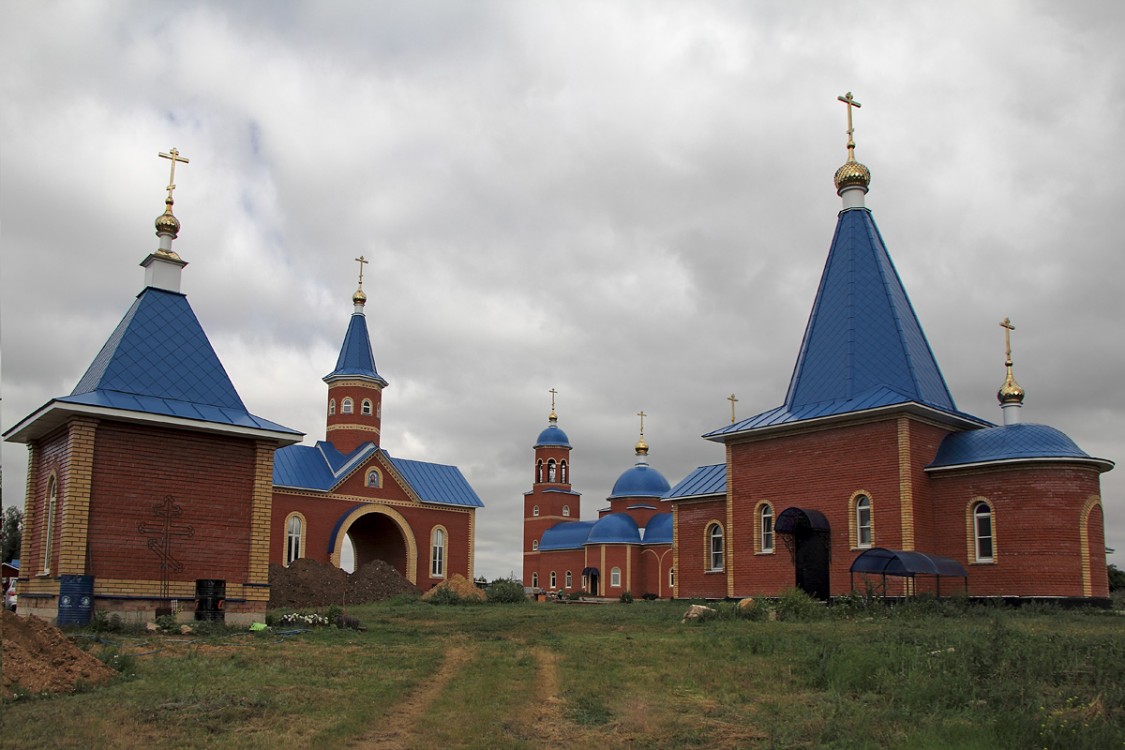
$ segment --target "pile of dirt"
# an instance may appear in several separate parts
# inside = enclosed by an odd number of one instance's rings
[[[457,573],[450,578],[426,592],[422,598],[427,601],[437,595],[437,592],[443,589],[451,590],[463,599],[474,599],[484,601],[487,597],[486,593],[470,581]]]
[[[333,565],[303,558],[292,563],[289,567],[273,564],[269,567],[270,598],[269,609],[325,607],[334,604],[344,606],[385,600],[401,594],[419,595],[420,591],[389,564],[380,560],[372,561],[351,574]]]
[[[4,611],[0,614],[3,644],[2,648],[3,676],[0,694],[6,699],[21,690],[32,694],[72,692],[79,682],[90,685],[106,682],[117,673],[112,668],[76,646],[57,628],[38,618],[18,616],[12,612]]]

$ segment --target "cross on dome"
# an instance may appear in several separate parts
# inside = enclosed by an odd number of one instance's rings
[[[726,398],[731,404],[731,424],[734,424],[736,420],[735,409],[735,405],[738,400],[733,392]]]

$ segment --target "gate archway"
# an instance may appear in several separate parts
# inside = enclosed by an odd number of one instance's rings
[[[343,515],[337,523],[332,535],[330,561],[339,567],[343,546],[350,537],[355,550],[355,570],[374,559],[381,559],[395,567],[412,584],[417,584],[417,544],[410,525],[402,515],[390,507],[376,504],[364,504]]]

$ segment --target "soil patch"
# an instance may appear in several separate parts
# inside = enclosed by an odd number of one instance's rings
[[[104,683],[117,674],[115,670],[75,645],[57,628],[36,617],[22,617],[4,610],[0,615],[2,630],[3,677],[0,692],[4,698],[13,697],[19,690],[33,694],[73,692],[80,682],[89,685]]]
[[[388,563],[376,559],[351,574],[333,565],[302,558],[287,567],[275,564],[269,566],[270,599],[268,605],[269,609],[322,607],[332,605],[346,606],[386,600],[402,594],[419,595],[420,591]]]
[[[459,574],[455,574],[450,578],[427,591],[421,598],[428,601],[437,596],[445,589],[454,592],[460,599],[482,601],[487,600],[487,594],[472,582]]]

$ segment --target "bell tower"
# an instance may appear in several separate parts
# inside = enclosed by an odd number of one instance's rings
[[[524,494],[524,586],[533,586],[532,574],[537,571],[538,545],[546,530],[562,522],[580,520],[580,494],[572,490],[571,481],[570,452],[572,447],[566,434],[558,425],[558,417],[555,411],[555,398],[557,391],[551,388],[552,403],[548,426],[540,433],[534,445],[533,482],[532,489]],[[540,581],[539,586],[545,585]]]
[[[341,348],[335,369],[323,378],[328,387],[326,440],[344,454],[350,453],[365,443],[372,442],[378,447],[380,440],[382,390],[389,384],[376,370],[364,310],[367,297],[363,290],[363,266],[369,262],[362,255],[355,260],[360,264],[358,287],[352,298],[353,312]]]

